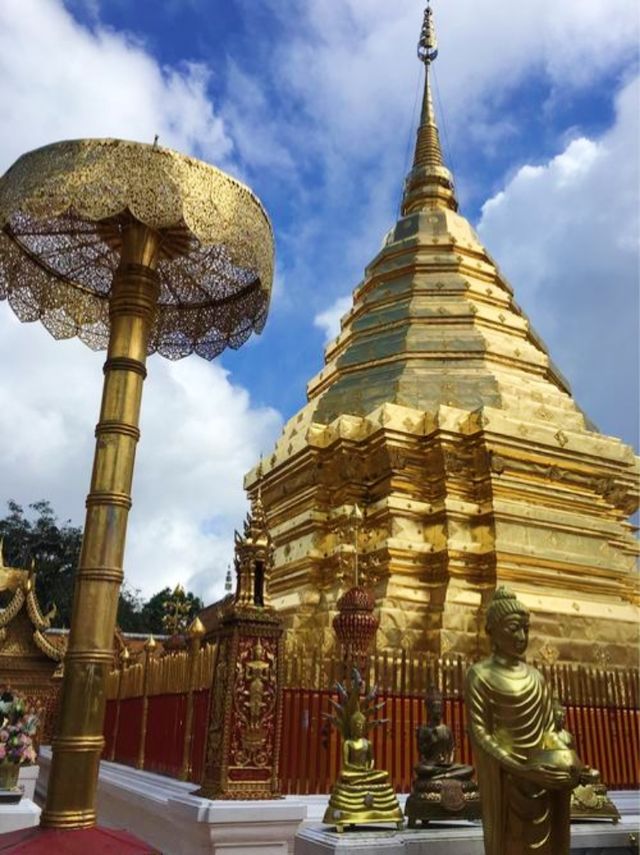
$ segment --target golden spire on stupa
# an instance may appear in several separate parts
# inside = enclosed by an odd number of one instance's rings
[[[438,48],[432,9],[429,3],[425,10],[423,24],[418,45],[418,57],[425,67],[425,80],[420,121],[418,132],[412,169],[406,179],[402,210],[403,215],[429,207],[447,207],[457,212],[458,206],[455,195],[452,175],[444,163],[433,101],[430,68],[438,55]]]

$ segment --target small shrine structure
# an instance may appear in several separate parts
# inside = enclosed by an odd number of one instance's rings
[[[268,583],[272,564],[272,545],[259,490],[245,522],[242,534],[235,532],[235,558],[236,592],[207,610],[204,641],[215,641],[218,649],[214,684],[212,689],[203,782],[200,794],[210,798],[237,799],[260,799],[277,797],[281,793],[278,772],[282,709],[283,634],[282,621],[270,604]]]
[[[25,698],[27,706],[39,710],[41,722],[38,738],[44,744],[50,741],[56,712],[62,673],[62,663],[66,646],[66,638],[46,635],[57,610],[54,604],[44,614],[36,594],[36,574],[34,569],[20,569],[5,566],[2,545],[0,540],[0,672],[2,684],[11,688]]]

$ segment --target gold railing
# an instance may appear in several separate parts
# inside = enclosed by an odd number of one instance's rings
[[[187,650],[155,657],[143,655],[142,661],[126,666],[113,669],[109,675],[107,685],[107,700],[126,699],[144,696],[145,666],[147,670],[147,695],[176,694],[206,689],[211,687],[216,648],[216,644],[206,644],[192,653]],[[193,678],[193,686],[189,685]]]
[[[396,655],[387,653],[369,655],[363,670],[364,681],[389,694],[423,695],[430,685],[437,685],[447,697],[457,698],[463,696],[465,674],[472,661],[460,656],[442,657],[406,651]],[[636,669],[607,669],[571,664],[550,664],[535,662],[562,703],[580,706],[625,708],[636,709],[640,708],[640,672]],[[294,651],[285,656],[284,686],[288,688],[330,689],[345,677],[345,664],[343,659],[316,652],[298,656]]]

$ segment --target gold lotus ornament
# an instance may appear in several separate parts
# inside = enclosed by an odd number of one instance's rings
[[[273,239],[271,225],[263,207],[250,190],[216,168],[165,148],[112,139],[86,139],[56,143],[23,155],[0,180],[0,300],[6,298],[21,321],[40,320],[56,339],[77,336],[93,349],[107,348],[103,393],[81,555],[75,583],[74,602],[57,735],[53,741],[53,760],[42,825],[75,828],[94,825],[98,765],[102,749],[106,676],[110,666],[134,464],[146,357],[155,352],[174,360],[194,352],[210,360],[228,346],[239,347],[253,331],[261,331],[266,318],[273,271]]]

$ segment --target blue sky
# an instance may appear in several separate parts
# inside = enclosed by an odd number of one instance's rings
[[[24,150],[64,137],[113,135],[160,142],[214,162],[251,184],[272,216],[277,242],[277,276],[271,311],[264,333],[210,367],[194,358],[173,367],[154,357],[145,402],[128,559],[130,583],[149,593],[161,584],[190,580],[206,596],[218,593],[231,552],[231,533],[243,514],[242,475],[261,451],[268,453],[282,425],[304,402],[306,381],[319,370],[327,337],[397,213],[402,181],[412,157],[422,71],[415,54],[424,6],[422,0],[208,0],[5,0],[0,9],[0,62],[5,82],[0,102],[9,130],[0,142],[0,171]],[[461,206],[514,286],[516,296],[573,386],[576,398],[602,430],[638,445],[638,11],[633,0],[521,0],[516,4],[500,0],[434,0],[441,54],[435,66],[441,131],[447,160],[455,175]],[[99,389],[98,358],[76,342],[51,343],[42,330],[17,328],[6,305],[0,304],[0,359],[13,369],[0,375],[0,398],[13,408],[0,422],[0,500],[51,498],[60,512],[81,522]],[[167,432],[167,416],[174,406],[174,433]],[[54,379],[74,376],[61,390]]]

